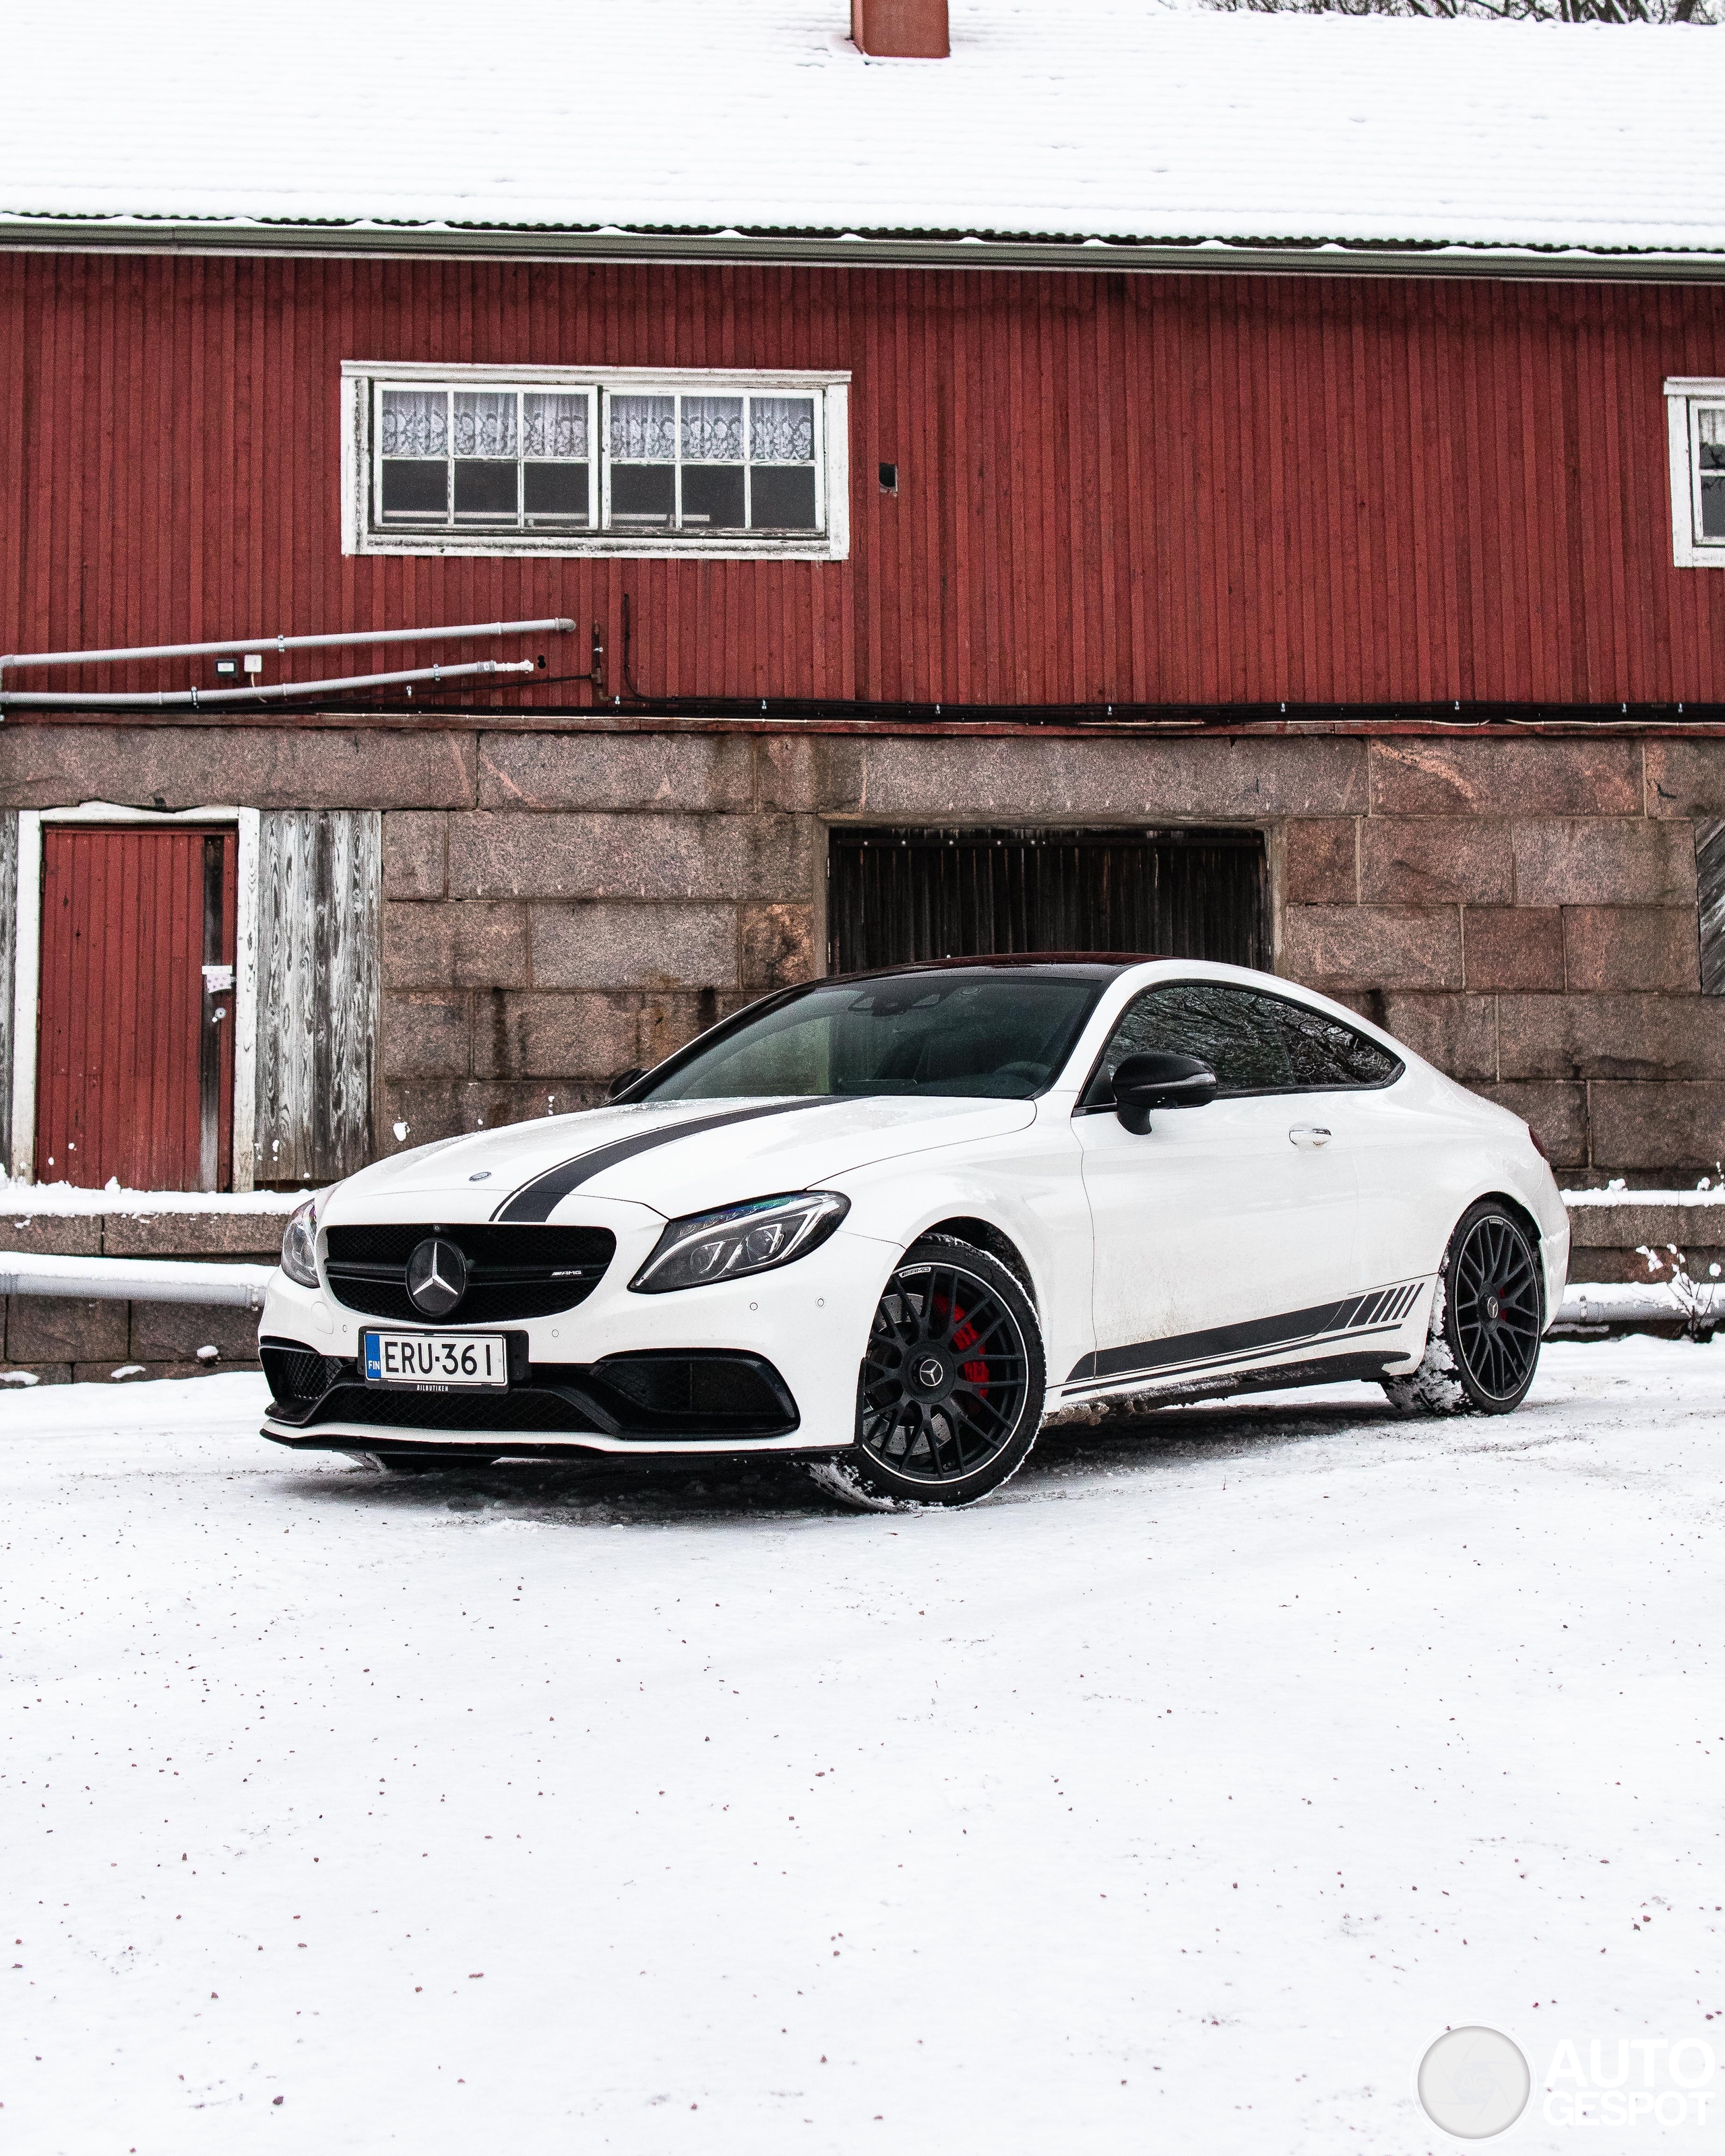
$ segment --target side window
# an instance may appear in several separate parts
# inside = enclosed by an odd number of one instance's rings
[[[1295,1090],[1324,1090],[1385,1085],[1400,1074],[1404,1065],[1387,1050],[1328,1015],[1292,1003],[1269,998],[1262,999],[1273,1010],[1286,1045]]]
[[[1128,1007],[1106,1045],[1100,1066],[1081,1104],[1084,1107],[1111,1106],[1113,1069],[1127,1055],[1156,1050],[1196,1056],[1209,1063],[1218,1075],[1218,1096],[1381,1086],[1398,1075],[1403,1066],[1392,1055],[1336,1019],[1284,999],[1223,983],[1184,982],[1146,990]]]
[[[1153,1051],[1190,1055],[1204,1060],[1216,1072],[1220,1096],[1285,1090],[1295,1084],[1284,1036],[1270,1009],[1271,999],[1225,983],[1186,983],[1156,987],[1143,993],[1127,1009],[1104,1050],[1102,1062],[1081,1105],[1086,1106],[1112,1105],[1112,1070],[1128,1055]]]

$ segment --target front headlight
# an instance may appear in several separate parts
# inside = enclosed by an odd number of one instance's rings
[[[316,1216],[315,1199],[304,1202],[290,1217],[283,1240],[280,1266],[290,1280],[304,1287],[315,1289],[320,1286],[316,1251]]]
[[[780,1267],[806,1255],[829,1236],[849,1210],[849,1199],[837,1193],[814,1191],[759,1199],[715,1211],[674,1220],[668,1224],[651,1255],[629,1285],[634,1291],[663,1293]]]

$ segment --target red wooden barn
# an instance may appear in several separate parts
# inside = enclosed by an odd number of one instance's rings
[[[326,1178],[402,1143],[582,1103],[752,994],[828,969],[975,948],[1142,947],[1247,961],[1330,988],[1533,1122],[1568,1179],[1695,1178],[1725,1147],[1725,151],[1672,126],[1725,64],[1709,32],[1151,13],[1079,0],[1058,11],[859,3],[510,0],[478,49],[453,7],[420,9],[413,38],[360,54],[335,8],[264,6],[163,49],[147,20],[110,5],[17,25],[14,64],[80,95],[13,109],[0,159],[0,1100],[15,1174],[191,1188]]]

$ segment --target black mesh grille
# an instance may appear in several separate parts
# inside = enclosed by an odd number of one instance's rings
[[[259,1343],[259,1357],[272,1394],[271,1409],[296,1420],[349,1366],[298,1343],[266,1340]]]
[[[424,1223],[332,1227],[327,1233],[326,1270],[332,1294],[345,1306],[366,1315],[418,1325],[428,1322],[413,1306],[406,1291],[406,1267],[413,1249],[433,1233],[459,1246],[469,1267],[469,1285],[461,1302],[444,1322],[464,1326],[516,1321],[569,1311],[586,1299],[600,1281],[615,1250],[615,1237],[600,1228],[490,1224],[435,1226]]]
[[[660,1422],[685,1428],[746,1429],[775,1431],[795,1425],[796,1409],[770,1365],[749,1354],[633,1353],[605,1358],[592,1373],[595,1379],[623,1397],[624,1420],[639,1420],[650,1430]]]
[[[591,1432],[596,1426],[572,1402],[554,1393],[525,1388],[505,1393],[435,1393],[390,1390],[369,1385],[341,1386],[330,1394],[311,1420],[314,1426],[338,1421],[383,1429],[421,1429],[485,1434],[554,1434]]]

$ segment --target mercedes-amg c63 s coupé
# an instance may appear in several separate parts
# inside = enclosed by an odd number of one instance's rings
[[[1051,1411],[1132,1396],[1153,1404],[1218,1393],[1369,1378],[1406,1410],[1505,1412],[1523,1399],[1566,1280],[1568,1228],[1553,1178],[1524,1122],[1456,1085],[1353,1011],[1280,978],[1223,965],[1165,959],[1021,957],[945,962],[819,982],[758,1001],[649,1072],[624,1074],[609,1106],[429,1144],[367,1168],[294,1214],[261,1323],[270,1437],[402,1466],[547,1454],[790,1455],[857,1504],[967,1503],[1006,1481]]]

